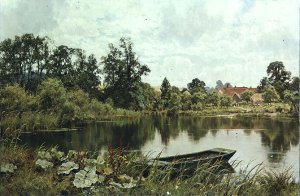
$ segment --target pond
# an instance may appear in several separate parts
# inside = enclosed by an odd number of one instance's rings
[[[81,129],[74,131],[38,132],[39,133],[25,133],[21,135],[21,142],[30,147],[50,146],[57,145],[62,149],[66,150],[73,149],[78,150],[105,151],[109,148],[121,147],[131,150],[139,150],[151,157],[155,157],[159,153],[163,156],[196,152],[218,147],[233,149],[237,151],[230,161],[241,161],[238,167],[243,169],[248,163],[251,168],[260,163],[267,168],[279,171],[291,167],[297,180],[299,175],[299,124],[297,119],[283,119],[261,118],[239,117],[184,117],[149,116],[141,118],[128,120],[91,123]]]

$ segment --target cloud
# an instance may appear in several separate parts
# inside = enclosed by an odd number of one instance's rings
[[[298,1],[294,0],[269,1],[247,0],[214,0],[198,1],[194,0],[180,1],[103,1],[93,0],[85,1],[81,0],[75,1],[36,1],[32,0],[26,1],[13,1],[3,0],[1,5],[0,22],[6,28],[1,28],[0,35],[1,39],[26,32],[31,32],[51,37],[58,44],[63,44],[84,49],[89,53],[93,53],[99,58],[108,52],[108,43],[117,43],[120,37],[125,36],[131,37],[134,44],[134,49],[142,62],[148,65],[152,71],[144,80],[155,86],[160,85],[162,80],[165,76],[169,79],[171,84],[183,87],[196,76],[210,86],[214,86],[217,80],[228,81],[235,85],[256,86],[262,77],[266,75],[266,68],[270,62],[278,60],[283,61],[287,69],[291,71],[294,75],[298,75],[299,47]]]
[[[2,39],[25,33],[35,33],[46,32],[54,29],[58,26],[59,20],[55,17],[60,15],[56,10],[63,11],[60,9],[56,9],[61,6],[67,9],[66,4],[62,1],[57,0],[49,1],[24,0],[18,1],[3,1],[0,5],[1,9],[0,16],[0,25],[1,23],[0,38]]]

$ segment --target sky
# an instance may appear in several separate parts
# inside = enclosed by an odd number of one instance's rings
[[[299,4],[297,0],[166,0],[117,0],[0,0],[0,40],[2,40],[26,33],[32,33],[43,36],[47,35],[53,40],[55,45],[66,45],[72,47],[84,49],[87,54],[95,54],[98,60],[109,52],[108,47],[109,43],[117,44],[121,37],[130,37],[134,45],[134,49],[141,63],[147,65],[152,70],[148,76],[143,77],[143,81],[159,87],[163,79],[167,77],[171,84],[180,87],[184,87],[195,77],[205,82],[207,86],[214,87],[217,80],[230,83],[235,86],[257,86],[261,78],[266,76],[266,68],[272,61],[282,61],[287,70],[291,71],[293,76],[299,76]]]

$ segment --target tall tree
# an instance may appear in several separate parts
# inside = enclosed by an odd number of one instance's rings
[[[273,87],[274,85],[274,87],[279,94],[282,99],[284,96],[284,90],[288,89],[290,80],[291,78],[291,72],[285,70],[285,68],[282,62],[278,61],[270,63],[267,69],[267,73],[269,77],[268,79],[270,82]]]
[[[171,90],[171,86],[167,78],[165,77],[162,83],[160,88],[161,92],[161,98],[164,99],[169,99],[170,97]]]
[[[191,82],[187,84],[188,90],[189,90],[191,94],[198,92],[205,92],[205,84],[206,86],[205,82],[202,81],[197,78],[194,78]]]
[[[117,106],[127,108],[138,109],[138,107],[135,103],[139,102],[138,99],[139,98],[138,93],[140,90],[142,84],[141,77],[148,74],[150,70],[147,65],[142,65],[133,50],[133,44],[129,38],[121,38],[120,40],[119,47],[115,47],[112,43],[109,46],[110,51],[107,56],[102,57],[102,62],[104,65],[103,71],[104,75],[104,80],[106,87],[106,95],[112,98]]]
[[[49,37],[36,37],[32,34],[25,34],[21,36],[15,36],[15,40],[7,39],[1,42],[0,45],[0,84],[6,84],[17,83],[28,90],[35,90],[38,84],[43,77],[43,73],[45,66],[48,62],[49,56]]]
[[[169,106],[169,102],[171,94],[171,89],[172,89],[170,84],[167,78],[165,76],[164,80],[163,80],[160,88],[161,92],[161,100],[163,107],[163,108],[167,108]]]

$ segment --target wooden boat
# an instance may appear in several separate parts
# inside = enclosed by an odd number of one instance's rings
[[[195,153],[171,156],[155,158],[150,160],[148,163],[148,165],[156,166],[160,168],[164,168],[170,166],[176,169],[187,169],[185,168],[193,169],[200,165],[207,164],[213,164],[218,162],[222,163],[223,162],[227,162],[236,152],[237,151],[228,149],[220,148],[215,148],[213,149],[212,149]]]

